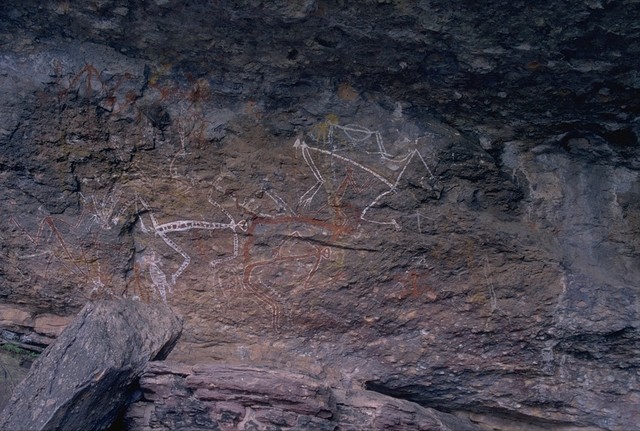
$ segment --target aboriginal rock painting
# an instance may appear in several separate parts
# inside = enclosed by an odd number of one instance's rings
[[[95,198],[81,196],[83,210],[78,216],[71,218],[58,215],[47,214],[39,207],[40,217],[34,222],[25,215],[18,217],[11,216],[8,221],[8,228],[22,238],[21,246],[9,258],[14,261],[14,266],[22,281],[32,287],[47,289],[51,286],[60,285],[66,289],[73,289],[86,299],[101,297],[120,296],[122,292],[122,284],[117,282],[120,270],[126,263],[128,244],[117,240],[118,232],[115,228],[122,221],[112,207],[109,211]],[[110,203],[115,206],[119,199]]]
[[[307,208],[311,207],[319,192],[324,189],[328,194],[332,187],[327,184],[327,176],[331,174],[335,178],[337,172],[342,172],[343,176],[331,197],[327,198],[327,202],[332,202],[334,208],[344,201],[348,187],[366,201],[358,216],[361,221],[375,224],[393,226],[397,231],[402,228],[394,218],[378,219],[372,214],[373,210],[385,197],[398,192],[398,185],[414,160],[420,163],[422,179],[435,179],[428,165],[416,147],[411,148],[404,154],[392,155],[386,150],[380,133],[357,125],[342,126],[329,123],[326,141],[310,145],[299,139],[294,143],[294,148],[300,151],[305,162],[315,179],[315,184],[302,194],[298,203]],[[319,169],[316,160],[322,157],[330,169],[324,173]],[[345,139],[340,140],[335,137],[341,133]],[[355,178],[365,179],[359,185]],[[354,155],[346,155],[350,149]]]
[[[287,298],[327,284],[325,268],[343,266],[350,249],[357,249],[353,244],[358,238],[388,229],[395,232],[404,229],[420,232],[426,219],[414,214],[401,214],[385,205],[386,199],[400,193],[400,184],[409,174],[418,181],[435,182],[435,177],[415,142],[403,142],[403,153],[395,154],[385,147],[381,134],[360,126],[328,123],[324,137],[311,135],[293,140],[290,147],[292,163],[296,164],[300,176],[287,182],[263,184],[259,192],[262,201],[269,202],[260,206],[254,205],[255,199],[236,193],[215,197],[215,185],[206,200],[207,212],[211,218],[166,217],[161,208],[152,208],[142,196],[137,197],[135,211],[140,234],[154,238],[138,260],[140,267],[145,271],[157,297],[166,302],[179,289],[180,279],[188,272],[197,248],[193,243],[196,237],[187,233],[206,235],[208,260],[199,260],[213,272],[235,273],[232,284],[239,292],[252,298],[270,316],[275,329],[281,328],[286,315]],[[408,225],[403,226],[399,221],[400,214]],[[168,259],[159,259],[159,249]]]
[[[408,182],[422,190],[432,190],[437,181],[420,147],[425,140],[396,140],[393,145],[386,145],[380,132],[357,125],[342,125],[330,121],[283,146],[281,156],[289,162],[288,175],[283,181],[263,181],[255,194],[248,193],[249,188],[227,191],[219,183],[236,176],[233,171],[220,169],[216,180],[186,182],[180,176],[181,160],[188,155],[186,139],[182,139],[174,155],[160,170],[165,170],[164,181],[173,182],[176,194],[159,195],[160,185],[150,187],[143,174],[133,179],[145,186],[117,185],[102,197],[82,196],[82,214],[76,224],[45,214],[35,232],[30,232],[16,219],[13,224],[28,240],[31,250],[24,259],[42,258],[46,262],[39,274],[45,279],[50,276],[50,268],[58,266],[58,271],[90,286],[87,297],[110,289],[109,294],[169,302],[188,287],[192,276],[208,273],[216,277],[225,273],[227,282],[216,283],[216,287],[250,298],[270,319],[276,331],[286,324],[288,298],[304,296],[307,291],[326,287],[345,275],[343,269],[356,249],[369,254],[385,250],[368,247],[364,238],[389,232],[408,231],[420,234],[428,220],[417,208],[394,207],[393,199],[406,199],[402,194]],[[123,287],[116,292],[111,278],[119,269],[101,267],[104,244],[115,243],[128,231],[134,242],[117,248],[126,264]],[[413,273],[398,283],[414,292],[418,289]],[[186,200],[184,206],[174,204],[184,193],[194,197],[198,188],[199,198]]]
[[[372,209],[378,205],[383,198],[398,191],[398,185],[411,162],[415,159],[419,161],[424,169],[423,176],[435,179],[429,167],[417,148],[412,148],[406,153],[395,156],[388,153],[384,146],[379,132],[374,132],[363,127],[355,126],[341,126],[332,123],[328,127],[328,138],[324,147],[308,145],[305,141],[296,140],[294,148],[300,151],[305,162],[317,182],[300,197],[299,203],[306,207],[311,207],[318,192],[323,189],[328,190],[326,177],[327,173],[323,174],[316,164],[315,158],[322,157],[328,160],[332,175],[341,170],[345,173],[333,198],[335,203],[339,203],[343,200],[347,188],[352,187],[361,197],[366,190],[373,190],[372,198],[361,211],[359,215],[360,220],[374,224],[389,225],[400,231],[401,227],[393,217],[387,220],[378,220],[370,214]],[[364,164],[342,154],[347,148],[339,148],[334,136],[339,132],[346,137],[347,141],[356,153],[364,155],[366,159],[377,159],[377,166],[368,166]],[[392,165],[395,172],[390,175],[380,174],[376,169],[380,170],[387,165]],[[360,187],[354,179],[355,175],[366,178],[364,182]],[[368,141],[374,141],[374,146],[370,149],[364,144]],[[342,169],[336,169],[336,165],[343,165]]]

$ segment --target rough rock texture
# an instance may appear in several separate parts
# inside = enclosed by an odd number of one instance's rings
[[[27,376],[14,391],[12,398],[0,416],[0,430],[38,430],[61,429],[69,430],[106,429],[113,423],[133,393],[135,383],[149,360],[163,359],[175,344],[181,331],[181,322],[165,304],[152,305],[130,300],[102,301],[87,304],[76,318],[57,339],[36,361]]]
[[[534,5],[521,1],[450,2],[438,1],[196,1],[158,0],[135,3],[115,0],[46,2],[7,0],[0,9],[0,178],[2,189],[0,232],[0,301],[31,316],[73,314],[89,299],[124,297],[169,304],[186,316],[184,334],[170,358],[191,364],[216,361],[286,369],[314,375],[343,390],[368,389],[474,419],[482,427],[627,430],[640,423],[639,363],[640,209],[639,3],[634,0],[553,1]]]
[[[406,401],[399,400],[368,391],[335,391],[317,379],[295,373],[261,368],[220,365],[204,365],[188,366],[163,362],[150,363],[140,381],[143,399],[135,403],[127,412],[124,422],[129,430],[172,430],[176,429],[207,430],[217,429],[222,430],[276,429],[281,430],[414,430],[468,431],[481,430],[469,421]]]
[[[0,392],[0,412],[9,401],[14,390],[17,384],[21,382],[27,374],[31,366],[34,359],[34,354],[30,352],[16,349],[6,345],[0,345],[0,386],[2,389]]]
[[[72,320],[72,316],[64,316],[47,313],[34,314],[29,308],[24,305],[19,306],[12,304],[0,304],[0,342],[13,344],[36,352],[40,352],[54,340]]]
[[[12,304],[0,304],[0,349],[4,349],[5,353],[0,350],[0,381],[3,387],[3,392],[0,396],[0,411],[10,398],[15,387],[25,376],[35,356],[43,351],[48,345],[52,343],[72,319],[72,316],[64,316],[43,312],[34,312],[29,306]]]

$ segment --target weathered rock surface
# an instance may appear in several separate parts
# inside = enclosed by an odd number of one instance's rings
[[[28,372],[34,359],[34,353],[27,351],[19,350],[15,348],[0,344],[0,386],[2,389],[0,392],[0,412],[9,401],[15,388],[24,378]]]
[[[34,314],[29,308],[23,305],[11,304],[0,304],[0,342],[7,342],[36,352],[40,352],[53,341],[63,331],[73,318],[72,316],[64,316],[47,313]]]
[[[25,314],[11,317],[32,326],[37,316],[74,314],[89,300],[126,297],[169,304],[186,316],[184,334],[169,358],[191,364],[214,361],[291,370],[322,377],[332,388],[372,390],[477,420],[486,427],[628,430],[640,423],[638,354],[640,350],[640,154],[639,3],[634,0],[553,1],[534,5],[521,1],[450,2],[438,1],[150,1],[134,4],[117,0],[44,2],[7,0],[0,9],[0,210],[0,301]]]
[[[87,304],[76,318],[57,339],[35,362],[30,372],[15,390],[12,398],[0,416],[0,430],[37,430],[60,429],[69,430],[106,429],[111,425],[131,396],[134,384],[149,360],[163,359],[176,342],[181,331],[181,322],[166,305],[152,305],[130,300],[102,301]]]
[[[163,362],[150,363],[140,381],[143,397],[128,410],[124,421],[129,430],[170,430],[179,429],[202,430],[241,430],[264,429],[293,430],[412,430],[471,431],[480,429],[468,421],[409,402],[387,397],[377,393],[362,390],[336,391],[317,379],[291,372],[259,368],[225,365],[200,365],[192,366]]]

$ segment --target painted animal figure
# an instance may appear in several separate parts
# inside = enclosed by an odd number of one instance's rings
[[[381,160],[385,162],[392,162],[400,166],[399,172],[394,179],[390,179],[374,170],[373,169],[335,152],[321,148],[311,146],[297,138],[294,144],[294,148],[301,151],[303,158],[314,176],[316,183],[301,196],[299,200],[300,204],[305,207],[309,207],[317,194],[323,187],[326,181],[316,164],[311,154],[312,152],[329,156],[332,160],[336,160],[344,163],[349,167],[355,167],[358,171],[363,172],[381,184],[383,191],[374,197],[374,199],[366,205],[360,214],[360,219],[367,222],[375,224],[393,226],[397,231],[402,228],[394,218],[382,221],[371,218],[368,214],[371,209],[380,203],[382,199],[391,194],[396,193],[400,182],[408,167],[414,159],[419,160],[433,179],[433,175],[426,162],[418,150],[414,149],[410,150],[406,155],[399,157],[391,158],[384,151],[384,147],[380,147]]]
[[[142,231],[146,233],[153,233],[159,237],[171,248],[183,257],[183,261],[179,267],[171,276],[171,284],[174,285],[179,277],[187,268],[191,262],[191,258],[188,253],[173,240],[168,235],[175,232],[182,232],[197,229],[213,231],[214,230],[230,230],[233,236],[233,252],[232,256],[213,260],[210,265],[215,266],[223,262],[233,259],[238,256],[239,245],[238,234],[238,230],[243,231],[247,231],[247,223],[244,219],[236,222],[229,212],[216,202],[209,197],[208,200],[211,204],[221,210],[229,219],[229,223],[212,222],[199,220],[177,220],[165,223],[159,223],[149,206],[142,198],[137,198],[148,212],[152,223],[151,227],[146,226],[140,216]]]
[[[299,216],[284,216],[275,218],[254,218],[248,233],[248,240],[243,246],[243,265],[242,288],[250,293],[261,303],[267,306],[271,314],[273,328],[278,332],[281,328],[284,308],[285,304],[277,298],[289,296],[293,291],[310,288],[314,276],[320,268],[323,261],[331,258],[331,248],[313,238],[313,234],[328,235],[328,245],[341,228],[330,223]],[[283,240],[272,248],[268,247],[264,252],[260,253],[259,248],[254,242],[256,237],[268,230],[283,231],[288,232]]]

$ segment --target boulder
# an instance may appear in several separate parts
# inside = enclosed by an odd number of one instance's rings
[[[73,430],[106,429],[112,424],[134,391],[134,385],[148,361],[165,357],[177,340],[181,332],[182,322],[166,305],[148,304],[130,300],[102,301],[87,304],[53,344],[48,347],[33,365],[31,371],[15,390],[12,398],[0,416],[0,430],[33,430],[56,429]]]
[[[332,388],[325,380],[293,372],[267,368],[225,364],[207,364],[189,365],[163,361],[150,363],[139,381],[144,396],[132,405],[125,414],[125,428],[129,430],[169,430],[178,429],[201,430],[242,430],[265,429],[294,430],[414,430],[471,431],[479,429],[469,421],[407,401],[360,389],[346,390]]]

